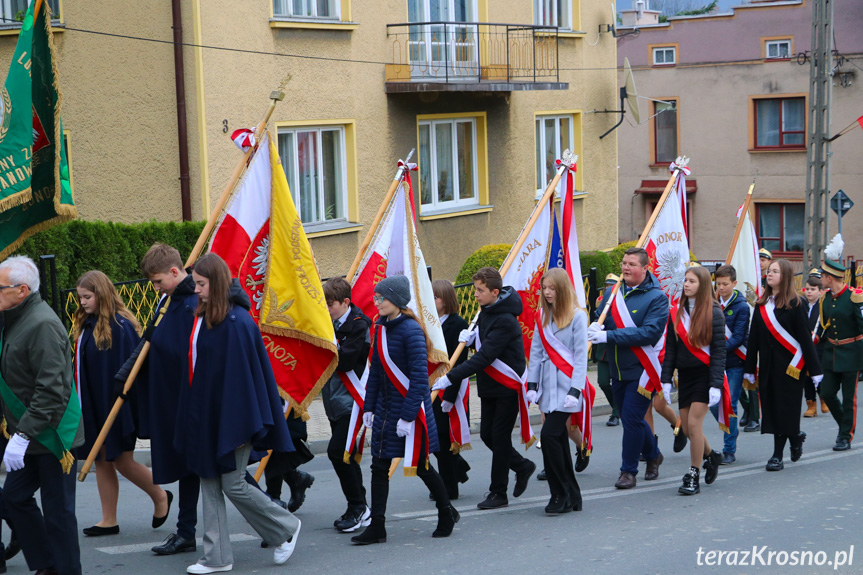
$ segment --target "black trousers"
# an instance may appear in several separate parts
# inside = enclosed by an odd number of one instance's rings
[[[461,455],[450,451],[451,444],[449,414],[442,412],[440,394],[433,404],[433,408],[438,434],[440,449],[435,455],[439,466],[439,473],[451,499],[459,497],[459,477],[471,468]]]
[[[491,479],[489,492],[506,496],[509,476],[509,470],[518,471],[524,468],[527,462],[515,449],[512,444],[512,433],[519,411],[517,396],[514,392],[511,396],[501,397],[489,397],[481,398],[481,418],[480,433],[482,441],[492,452]]]
[[[327,449],[327,455],[333,466],[348,504],[349,508],[367,507],[366,490],[363,484],[362,471],[359,464],[351,457],[348,464],[344,463],[343,458],[347,441],[350,419],[350,414],[335,420],[330,419],[331,437]]]
[[[804,392],[804,396],[806,401],[816,401],[816,393],[819,397],[821,394],[820,390],[816,390],[811,378],[807,375],[800,375],[803,382]]]
[[[371,496],[371,519],[385,520],[389,488],[389,470],[392,462],[392,458],[381,458],[373,457],[371,467],[372,473]],[[420,461],[417,467],[417,474],[434,497],[437,509],[444,509],[451,504],[441,477],[429,462],[427,469],[424,461]]]
[[[179,536],[185,539],[195,539],[197,516],[197,508],[200,492],[200,480],[197,475],[191,474],[179,480],[178,487],[179,492],[178,497],[178,514],[177,531]]]
[[[62,575],[81,575],[80,551],[78,541],[78,526],[75,514],[76,464],[69,473],[64,473],[58,459],[53,454],[25,455],[25,468],[7,473],[3,496],[7,514],[15,526],[17,537],[30,570],[53,569]],[[34,495],[38,489],[41,494],[42,511],[37,504]]]
[[[568,423],[570,419],[570,413],[556,411],[546,415],[541,431],[542,451],[544,465],[551,495],[568,498],[571,504],[575,504],[581,501],[581,492],[575,476],[572,459],[569,449]]]

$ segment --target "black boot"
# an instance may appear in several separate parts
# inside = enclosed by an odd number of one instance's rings
[[[574,468],[575,472],[580,473],[589,466],[590,455],[586,455],[584,449],[577,449],[576,454],[576,460]]]
[[[432,535],[435,538],[440,538],[449,537],[452,533],[455,525],[460,519],[460,515],[456,509],[451,505],[438,510],[438,524]]]
[[[8,560],[16,556],[20,552],[21,548],[16,536],[15,530],[13,528],[11,531],[10,540],[8,544],[5,548],[4,559]]]
[[[572,511],[573,507],[566,497],[558,495],[553,495],[545,508],[545,513],[550,514],[560,514]]]
[[[286,508],[293,514],[301,507],[305,500],[306,496],[306,490],[312,486],[315,480],[314,476],[308,473],[302,471],[296,470],[294,475],[289,483],[291,490],[291,496]]]
[[[722,461],[722,454],[716,451],[712,451],[704,460],[703,468],[705,469],[705,483],[709,485],[714,482],[718,474],[719,467]]]
[[[674,436],[673,446],[673,450],[676,454],[680,452],[685,448],[687,444],[687,437],[683,431],[682,427],[678,430],[677,435]],[[672,425],[672,429],[674,429],[674,425]]]
[[[366,545],[378,543],[385,543],[387,537],[385,527],[385,519],[376,517],[371,519],[371,524],[360,534],[351,538],[351,540],[354,544],[361,545]]]
[[[806,433],[801,431],[798,436],[790,441],[790,447],[791,461],[794,462],[798,461],[801,457],[803,453],[803,443],[806,439]]]
[[[692,495],[700,492],[699,479],[699,469],[696,467],[690,467],[689,472],[683,476],[683,484],[678,490],[679,493],[683,495]]]

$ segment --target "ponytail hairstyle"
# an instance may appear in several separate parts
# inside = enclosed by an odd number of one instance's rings
[[[209,294],[206,302],[199,299],[195,315],[199,317],[204,317],[208,328],[220,324],[225,318],[230,307],[229,300],[229,293],[231,282],[231,276],[228,266],[220,256],[212,252],[204,255],[194,264],[193,272],[209,280]]]
[[[694,308],[690,323],[689,338],[692,345],[696,347],[703,347],[711,343],[712,339],[713,311],[714,299],[713,288],[709,271],[701,266],[692,266],[685,271],[686,275],[694,275],[699,282],[699,286],[694,299]],[[687,305],[690,299],[682,294],[674,321],[676,328],[684,313],[689,313]]]
[[[84,273],[78,280],[76,286],[88,290],[95,294],[98,310],[93,334],[97,349],[104,351],[112,348],[112,331],[111,322],[115,320],[115,316],[119,315],[131,323],[139,335],[141,334],[141,327],[134,315],[129,311],[107,275],[97,270],[92,270]],[[73,336],[76,340],[82,331],[84,323],[88,315],[80,305],[73,316]]]
[[[565,270],[561,268],[553,268],[546,271],[541,278],[541,287],[548,281],[555,290],[555,301],[553,305],[549,304],[541,294],[540,297],[540,304],[542,311],[542,317],[543,327],[547,327],[552,319],[559,329],[568,326],[573,320],[577,306],[575,290]]]

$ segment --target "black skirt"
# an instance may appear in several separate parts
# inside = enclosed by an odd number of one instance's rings
[[[690,406],[693,402],[699,402],[707,404],[709,402],[710,378],[710,368],[706,365],[690,368],[682,368],[678,369],[678,393],[679,409],[686,408]]]

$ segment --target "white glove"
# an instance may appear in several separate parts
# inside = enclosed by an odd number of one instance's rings
[[[812,381],[812,382],[815,388],[818,389],[820,384],[823,379],[823,375],[816,375],[811,377]]]
[[[25,467],[24,457],[30,441],[24,438],[20,435],[16,433],[12,437],[8,443],[3,460],[5,466],[8,471],[20,470]]]
[[[437,379],[433,385],[431,389],[441,391],[447,388],[452,385],[452,384],[446,375],[444,375]]]
[[[454,405],[454,403],[445,400],[441,400],[441,408],[444,413],[448,413],[453,409]]]
[[[363,423],[367,428],[371,429],[372,427],[373,420],[374,416],[373,412],[364,412],[362,417]]]
[[[412,422],[408,422],[400,418],[397,423],[397,433],[398,437],[406,437],[410,433],[411,429]]]
[[[744,374],[743,378],[752,384],[756,383],[755,382],[755,374]]]
[[[564,398],[563,407],[568,409],[569,408],[573,408],[578,407],[579,399],[571,395],[567,394]]]
[[[721,398],[721,390],[715,387],[711,387],[709,391],[709,396],[708,407],[712,407],[718,404]]]
[[[466,346],[470,346],[474,344],[476,337],[476,330],[471,331],[471,330],[466,329],[461,331],[458,337],[458,341],[465,344]]]
[[[529,404],[533,403],[535,404],[538,397],[538,392],[535,390],[528,390],[525,394],[525,396]]]
[[[589,341],[595,344],[600,343],[607,343],[607,334],[604,330],[604,326],[594,321],[588,328],[587,332],[587,336]]]
[[[662,393],[665,400],[668,404],[671,404],[672,383],[662,383]]]

